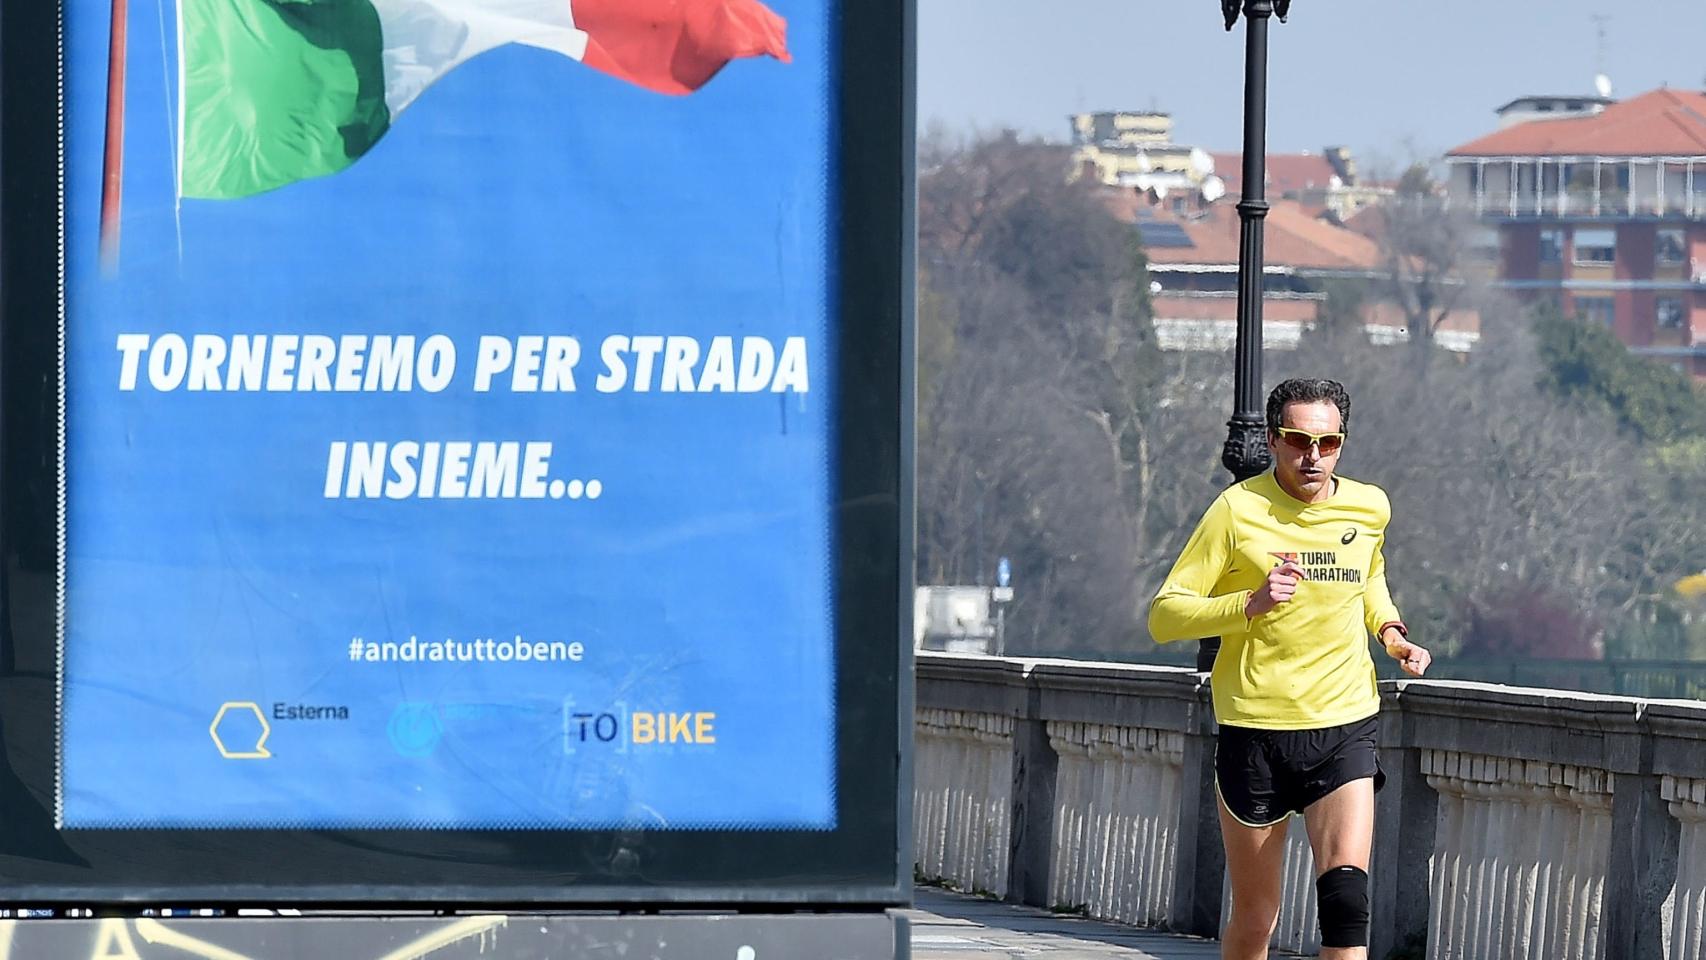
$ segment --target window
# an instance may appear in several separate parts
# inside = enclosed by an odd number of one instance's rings
[[[1482,226],[1474,229],[1468,239],[1470,254],[1475,259],[1483,261],[1497,261],[1501,255],[1501,236],[1498,228]]]
[[[1661,330],[1679,330],[1683,328],[1684,310],[1684,303],[1680,298],[1668,297],[1661,297],[1656,300],[1656,327]]]
[[[1594,229],[1578,229],[1575,234],[1575,263],[1583,265],[1610,264],[1615,262],[1616,235],[1615,229]]]
[[[1564,243],[1564,232],[1560,229],[1541,229],[1539,235],[1539,259],[1541,263],[1553,264],[1562,262]]]
[[[1481,192],[1481,175],[1482,171],[1479,163],[1468,167],[1469,179],[1469,190],[1472,194]]]
[[[1576,297],[1577,314],[1583,321],[1604,326],[1610,328],[1614,326],[1615,314],[1614,301],[1612,297]]]
[[[1657,231],[1655,250],[1655,259],[1658,264],[1669,265],[1679,265],[1686,262],[1686,238],[1683,230],[1676,228],[1664,228]]]

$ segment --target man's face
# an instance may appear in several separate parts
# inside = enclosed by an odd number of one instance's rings
[[[1290,494],[1306,502],[1314,502],[1332,495],[1333,476],[1341,451],[1334,438],[1312,443],[1309,437],[1282,431],[1296,431],[1317,436],[1340,433],[1342,426],[1340,412],[1335,404],[1329,401],[1287,403],[1281,414],[1282,433],[1270,433],[1269,442],[1275,465],[1276,478]]]

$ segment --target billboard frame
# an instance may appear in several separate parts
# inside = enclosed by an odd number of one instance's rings
[[[53,822],[58,756],[58,642],[63,630],[64,392],[64,278],[62,94],[64,2],[0,6],[0,278],[0,802],[8,815],[0,825],[0,890],[13,906],[109,905],[121,911],[164,902],[233,907],[286,904],[307,908],[624,906],[662,904],[698,907],[814,905],[848,909],[904,905],[912,899],[911,805],[914,339],[913,288],[914,0],[849,0],[834,6],[838,43],[836,262],[829,264],[837,322],[835,613],[837,827],[828,831],[745,830],[372,831],[366,830],[59,830]]]

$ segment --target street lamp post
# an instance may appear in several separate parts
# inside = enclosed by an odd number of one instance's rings
[[[1284,22],[1291,0],[1220,0],[1228,32],[1235,27],[1241,10],[1246,22],[1244,126],[1241,199],[1237,206],[1241,222],[1235,355],[1235,399],[1221,462],[1238,482],[1260,474],[1270,466],[1262,401],[1262,298],[1264,225],[1269,206],[1265,198],[1266,94],[1269,19],[1276,15]],[[1200,640],[1196,668],[1204,673],[1211,670],[1221,642],[1217,637]]]

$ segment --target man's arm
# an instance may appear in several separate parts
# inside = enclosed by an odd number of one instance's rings
[[[1248,590],[1220,596],[1211,596],[1210,592],[1228,567],[1233,553],[1234,535],[1231,509],[1223,497],[1216,499],[1202,518],[1150,605],[1148,625],[1152,638],[1159,644],[1248,630],[1245,607],[1251,595]]]
[[[1390,594],[1383,555],[1384,535],[1383,530],[1377,541],[1364,593],[1365,622],[1370,633],[1378,638],[1388,655],[1399,661],[1403,671],[1421,677],[1431,662],[1431,655],[1425,648],[1408,640],[1408,631]]]
[[[1384,536],[1384,530],[1377,537],[1370,569],[1365,584],[1364,597],[1365,623],[1370,634],[1384,639],[1393,627],[1400,633],[1406,633],[1399,611],[1391,597],[1387,581],[1385,560],[1383,556]]]

